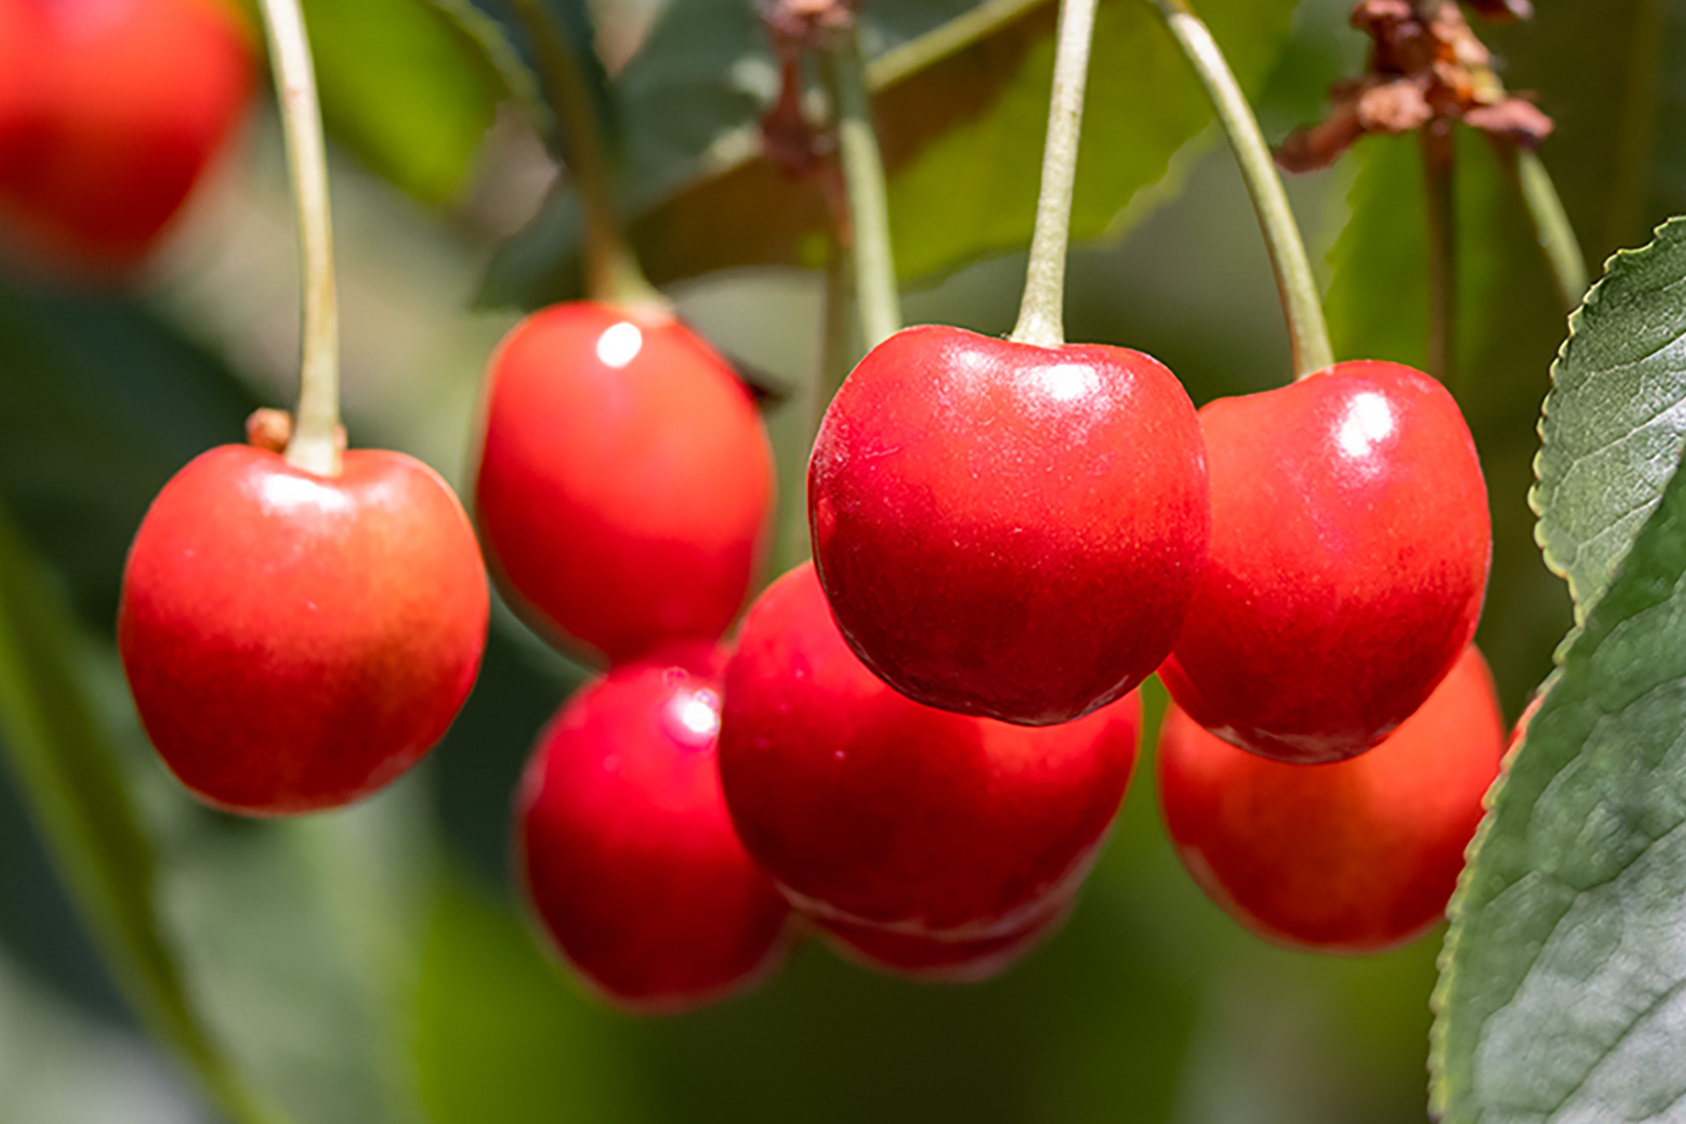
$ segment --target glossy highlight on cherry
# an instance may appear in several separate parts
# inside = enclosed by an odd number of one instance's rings
[[[489,363],[475,487],[475,517],[495,577],[530,624],[564,645],[614,664],[636,659],[671,639],[715,640],[739,613],[766,547],[774,477],[770,448],[751,395],[724,360],[697,335],[666,312],[639,312],[585,300],[550,307],[525,318],[504,340]]]
[[[1430,377],[1398,363],[1343,362],[1287,387],[1210,403],[1200,411],[1210,463],[1214,535],[1207,565],[1172,654],[1159,673],[1174,699],[1194,720],[1232,743],[1276,760],[1304,763],[1339,761],[1373,747],[1420,706],[1474,638],[1493,550],[1486,487],[1474,442],[1453,397]]]
[[[877,347],[850,373],[822,421],[809,466],[809,508],[816,568],[841,632],[858,657],[896,690],[928,706],[1030,726],[1068,722],[1120,698],[1153,672],[1172,647],[1203,568],[1212,528],[1204,444],[1192,404],[1172,373],[1148,355],[1094,344],[1044,348],[929,324],[904,330]]]
[[[725,675],[719,756],[725,799],[744,846],[798,909],[824,922],[946,941],[987,941],[1022,933],[1069,900],[1089,869],[1122,800],[1134,766],[1141,723],[1139,697],[1132,695],[1084,719],[1048,728],[1033,728],[960,715],[915,703],[889,688],[855,657],[838,632],[810,563],[776,580],[750,608]]]
[[[127,555],[118,623],[118,647],[140,717],[162,760],[190,791],[212,806],[253,815],[295,814],[342,806],[375,792],[413,765],[443,736],[474,684],[486,638],[490,595],[474,534],[453,492],[432,470],[409,456],[380,450],[349,450],[338,477],[322,477],[298,468],[273,451],[229,444],[206,452],[179,471],[155,498]]]
[[[553,946],[601,996],[618,1006],[644,1013],[670,1013],[693,1008],[750,987],[775,970],[786,951],[788,906],[744,851],[724,807],[716,762],[723,652],[701,644],[683,644],[616,669],[576,694],[540,733],[516,798],[517,858],[528,902]]]

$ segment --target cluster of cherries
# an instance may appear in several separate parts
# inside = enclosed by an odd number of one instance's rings
[[[1064,920],[1130,783],[1142,725],[1137,685],[1157,670],[1173,699],[1158,746],[1159,793],[1169,831],[1195,880],[1246,926],[1281,943],[1329,951],[1374,951],[1416,938],[1442,914],[1505,740],[1490,675],[1471,643],[1491,561],[1486,492],[1474,446],[1454,401],[1433,379],[1391,362],[1342,362],[1284,388],[1194,407],[1172,373],[1145,354],[1108,346],[1037,347],[932,325],[899,332],[868,355],[840,389],[817,435],[807,483],[814,558],[768,586],[725,646],[764,554],[774,468],[754,402],[727,363],[667,311],[579,301],[533,314],[502,343],[489,370],[471,524],[448,485],[418,461],[388,451],[352,450],[327,474],[294,464],[274,427],[198,457],[164,487],[136,536],[125,573],[118,643],[142,722],[169,768],[207,803],[251,815],[294,814],[349,804],[390,782],[439,740],[473,687],[489,614],[484,558],[517,609],[543,635],[612,669],[568,702],[541,734],[517,798],[518,857],[530,904],[562,955],[606,997],[637,1010],[681,1010],[766,976],[802,926],[861,963],[922,978],[975,979],[1003,970]],[[0,234],[13,252],[76,272],[123,271],[144,256],[236,119],[250,82],[250,45],[211,0],[105,0],[67,46],[70,4],[0,0]],[[197,81],[191,120],[148,127],[151,98],[113,84],[146,68],[118,52],[185,29],[203,49],[168,78]],[[117,204],[94,188],[141,182]]]
[[[978,979],[1004,969],[1062,922],[1123,799],[1137,756],[1142,713],[1135,687],[1157,669],[1175,700],[1160,738],[1160,792],[1169,829],[1194,878],[1247,926],[1282,943],[1328,951],[1376,951],[1416,938],[1443,913],[1505,740],[1491,677],[1471,642],[1491,561],[1486,492],[1473,443],[1454,401],[1435,380],[1396,363],[1344,362],[1280,390],[1214,402],[1197,414],[1172,373],[1147,355],[1108,346],[1033,347],[933,325],[902,331],[869,354],[844,383],[819,429],[807,480],[814,559],[779,578],[753,603],[729,648],[717,642],[747,590],[770,504],[771,462],[748,395],[707,348],[680,324],[584,302],[543,310],[513,331],[492,363],[475,504],[494,572],[539,628],[607,656],[614,670],[566,704],[541,736],[518,795],[518,853],[531,905],[564,957],[601,992],[634,1009],[671,1011],[761,979],[782,957],[792,916],[860,963],[921,978]]]

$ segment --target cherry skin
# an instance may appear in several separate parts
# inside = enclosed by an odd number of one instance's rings
[[[725,811],[716,762],[722,652],[699,644],[686,644],[616,669],[569,700],[540,735],[518,792],[516,817],[518,861],[530,905],[557,950],[601,996],[620,1006],[648,1014],[690,1009],[761,981],[783,960],[789,907],[746,854]]]
[[[811,564],[803,564],[771,585],[750,609],[726,673],[719,755],[725,800],[746,848],[797,908],[818,919],[946,940],[986,940],[1022,932],[1076,891],[1120,805],[1135,762],[1140,728],[1139,698],[1132,696],[1088,718],[1048,729],[1027,728],[925,707],[891,690],[852,654],[833,622]]]
[[[902,331],[875,348],[850,374],[824,416],[809,465],[809,507],[816,567],[842,633],[857,655],[891,686],[924,705],[1030,725],[1067,722],[1123,696],[1153,671],[1172,647],[1204,561],[1211,530],[1204,448],[1194,410],[1176,377],[1150,356],[1120,348],[1076,344],[1052,349],[990,338],[947,326],[921,326]]]
[[[215,157],[225,148],[251,97],[255,55],[248,32],[226,4],[213,0],[0,0],[0,34],[23,33],[31,56],[27,97],[9,100],[0,89],[0,235],[13,253],[46,271],[88,280],[124,275],[145,259]]]
[[[1472,640],[1484,595],[1492,551],[1486,488],[1473,440],[1453,398],[1430,377],[1397,363],[1343,362],[1287,387],[1210,403],[1200,411],[1210,463],[1214,534],[1208,565],[1162,679],[1180,706],[1197,722],[1234,744],[1281,761],[1308,763],[1340,761],[1376,744],[1420,706]]]
[[[1234,747],[1201,728],[1174,703],[1167,712],[1160,739],[1158,767],[1162,813],[1180,856],[1197,883],[1246,928],[1275,943],[1313,951],[1339,953],[1377,953],[1415,940],[1440,920],[1462,867],[1464,851],[1482,816],[1484,795],[1499,771],[1506,735],[1487,663],[1471,645],[1421,709],[1370,752],[1342,762],[1307,766],[1269,760]]]
[[[340,476],[319,477],[266,450],[230,445],[207,451],[177,473],[155,499],[129,549],[117,624],[120,654],[142,722],[164,762],[186,787],[211,806],[254,815],[294,814],[341,806],[375,792],[414,764],[441,738],[475,682],[486,636],[489,594],[473,530],[452,491],[430,468],[403,454],[377,450],[347,451]]]
[[[691,330],[665,314],[639,314],[596,302],[574,302],[549,307],[526,318],[504,339],[489,366],[475,495],[476,517],[494,574],[519,610],[541,631],[620,664],[672,639],[715,640],[742,608],[765,544],[774,483],[770,447],[751,396],[725,361]]]
[[[946,940],[884,930],[833,920],[815,919],[818,926],[838,955],[858,966],[923,982],[958,983],[980,982],[998,976],[1027,956],[1062,927],[1070,912],[1069,898],[1046,916],[1022,929],[1002,935],[970,940]]]

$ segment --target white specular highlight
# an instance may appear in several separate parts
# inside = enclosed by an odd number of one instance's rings
[[[1039,374],[1042,390],[1052,399],[1063,402],[1073,401],[1099,389],[1099,378],[1092,368],[1081,364],[1057,364],[1043,369]]]
[[[643,342],[641,330],[633,323],[622,321],[611,326],[602,333],[596,344],[596,355],[600,362],[609,367],[617,369],[623,368],[640,354]]]
[[[719,727],[719,701],[715,691],[701,690],[683,696],[675,700],[673,715],[682,727],[700,739],[711,739],[717,734]]]
[[[1375,445],[1393,433],[1395,421],[1390,404],[1383,395],[1372,392],[1363,392],[1354,396],[1348,405],[1337,432],[1338,443],[1345,454],[1354,459],[1368,457]]]

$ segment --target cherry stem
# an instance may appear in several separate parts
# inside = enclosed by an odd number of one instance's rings
[[[838,140],[846,201],[853,276],[862,339],[869,350],[902,328],[902,319],[889,223],[885,172],[875,129],[855,22],[852,18],[832,32],[822,58],[822,70],[836,109]]]
[[[1049,117],[1037,209],[1019,318],[1010,338],[1015,342],[1057,349],[1064,344],[1063,309],[1065,276],[1071,208],[1080,140],[1082,110],[1097,0],[1061,0]]]
[[[1429,372],[1442,382],[1449,385],[1456,376],[1458,279],[1457,274],[1457,232],[1455,198],[1455,149],[1452,120],[1438,116],[1427,123],[1420,132],[1423,155],[1428,241],[1429,316],[1428,351]]]
[[[801,418],[800,444],[796,445],[780,480],[782,511],[775,572],[784,572],[806,560],[811,554],[811,538],[806,497],[807,468],[813,440],[827,407],[857,358],[854,336],[852,258],[836,237],[829,239],[824,282],[824,303],[819,368],[814,377],[803,381],[801,395],[790,406]]]
[[[262,0],[261,9],[269,45],[291,183],[298,214],[302,277],[300,388],[293,431],[284,454],[288,462],[317,475],[334,476],[340,472],[339,413],[339,327],[326,161],[321,118],[310,49],[298,0]]]
[[[1493,138],[1493,145],[1520,192],[1565,309],[1572,310],[1578,307],[1587,290],[1589,283],[1585,259],[1572,226],[1548,171],[1537,153],[1527,148],[1520,148],[1499,138]]]
[[[1280,176],[1252,110],[1222,52],[1204,24],[1182,0],[1154,0],[1167,26],[1206,88],[1249,192],[1268,250],[1287,327],[1295,376],[1299,380],[1334,363],[1317,284]]]
[[[851,330],[854,322],[852,307],[860,292],[852,273],[858,266],[858,257],[852,257],[837,240],[832,239],[825,276],[825,300],[820,371],[808,417],[808,432],[810,439],[816,434],[825,412],[858,357],[857,346]]]
[[[671,303],[647,281],[624,234],[614,202],[611,177],[595,106],[569,35],[559,20],[537,0],[515,0],[515,7],[536,46],[543,84],[561,125],[559,141],[564,140],[569,169],[583,202],[585,227],[586,289],[591,298],[631,309],[671,314]]]

